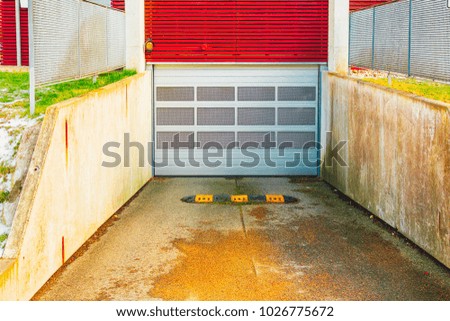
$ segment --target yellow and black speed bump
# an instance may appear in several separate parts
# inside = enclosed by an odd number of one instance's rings
[[[283,195],[274,194],[258,195],[249,195],[243,194],[239,195],[217,194],[218,195],[206,194],[196,194],[198,195],[186,196],[180,200],[187,203],[197,203],[201,204],[206,203],[218,203],[225,204],[229,203],[242,204],[265,203],[283,204],[290,203],[294,203],[298,202],[298,199],[294,197]]]
[[[200,195],[195,195],[195,203],[212,203],[213,201],[213,195],[206,195],[198,194]]]

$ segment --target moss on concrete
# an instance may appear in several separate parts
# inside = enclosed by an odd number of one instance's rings
[[[4,203],[8,200],[10,193],[9,191],[0,191],[0,204],[3,203]]]
[[[1,243],[7,239],[8,235],[6,234],[1,234],[0,237],[0,243]]]
[[[425,97],[431,99],[440,101],[450,103],[450,85],[435,82],[431,81],[421,81],[414,79],[393,78],[390,86],[388,78],[364,78],[364,80],[373,83],[385,86],[391,88],[404,91],[410,93]]]

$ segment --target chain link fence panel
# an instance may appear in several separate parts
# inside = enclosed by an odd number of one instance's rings
[[[373,68],[380,70],[387,70],[400,73],[408,74],[409,28],[409,1],[399,1],[385,6],[381,6],[375,9],[375,25],[374,48],[374,63]]]
[[[446,81],[450,81],[450,9],[448,5],[448,0],[404,0],[386,4],[371,8],[354,12],[350,16],[350,40],[349,57],[351,65],[361,67],[402,73],[414,76]]]
[[[125,13],[105,6],[82,0],[32,0],[31,20],[30,31],[33,47],[31,51],[32,57],[31,65],[34,70],[34,81],[37,86],[77,79],[124,67],[126,59],[125,54]]]
[[[450,81],[450,8],[447,7],[447,0],[412,0],[411,63],[411,75],[435,79]]]
[[[125,14],[122,12],[114,10],[108,10],[107,15],[107,59],[109,68],[114,69],[122,67],[125,63],[126,47],[126,40],[125,33],[126,25]]]
[[[350,55],[350,60],[351,64],[362,67],[368,68],[372,68],[373,30],[373,9],[369,9],[367,10],[358,11],[352,14],[351,13],[350,42],[351,46]]]

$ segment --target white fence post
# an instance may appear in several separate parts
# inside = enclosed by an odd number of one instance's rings
[[[35,112],[36,99],[35,95],[36,85],[35,72],[35,68],[34,70],[35,65],[34,36],[33,13],[34,0],[29,0],[28,11],[28,23],[29,45],[29,93],[30,109],[30,113],[32,116]]]
[[[329,0],[329,30],[328,61],[329,71],[342,74],[348,74],[349,59],[348,55],[349,51],[349,0]]]
[[[129,69],[134,69],[138,72],[143,72],[145,69],[145,54],[144,50],[145,36],[145,8],[144,1],[129,0],[125,2],[126,8],[125,7],[126,17],[126,67]]]

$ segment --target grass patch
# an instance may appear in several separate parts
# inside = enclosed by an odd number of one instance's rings
[[[4,176],[10,174],[14,172],[14,168],[9,166],[6,166],[2,164],[0,164],[0,176]]]
[[[28,97],[29,77],[28,73],[20,72],[0,72],[0,102],[3,103],[11,102],[25,95]]]
[[[94,84],[92,78],[88,78],[54,85],[45,88],[41,88],[37,91],[36,98],[36,113],[39,114],[43,113],[47,107],[59,102],[88,93],[88,92],[118,81],[122,79],[136,74],[136,72],[132,70],[124,70],[122,71],[115,71],[105,74],[99,75],[97,80]]]
[[[82,79],[63,83],[36,89],[36,111],[35,116],[39,115],[44,113],[47,107],[62,101],[85,94],[91,91],[118,81],[122,79],[136,74],[135,70],[123,70],[119,71],[114,71],[99,75],[95,84],[92,77]],[[29,113],[29,95],[28,91],[29,83],[29,77],[28,73],[16,73],[0,72],[0,88],[4,88],[0,93],[0,103],[12,102],[6,105],[11,108],[22,108],[26,109],[25,115]]]
[[[3,234],[1,235],[0,236],[0,243],[1,243],[7,239],[8,235],[7,234]]]
[[[8,200],[10,193],[9,191],[0,191],[0,204],[3,203],[4,203]]]
[[[428,98],[445,102],[450,104],[450,85],[444,84],[428,81],[421,81],[413,79],[400,79],[392,78],[392,86],[389,86],[387,78],[364,78],[364,80],[373,83],[414,94]]]

